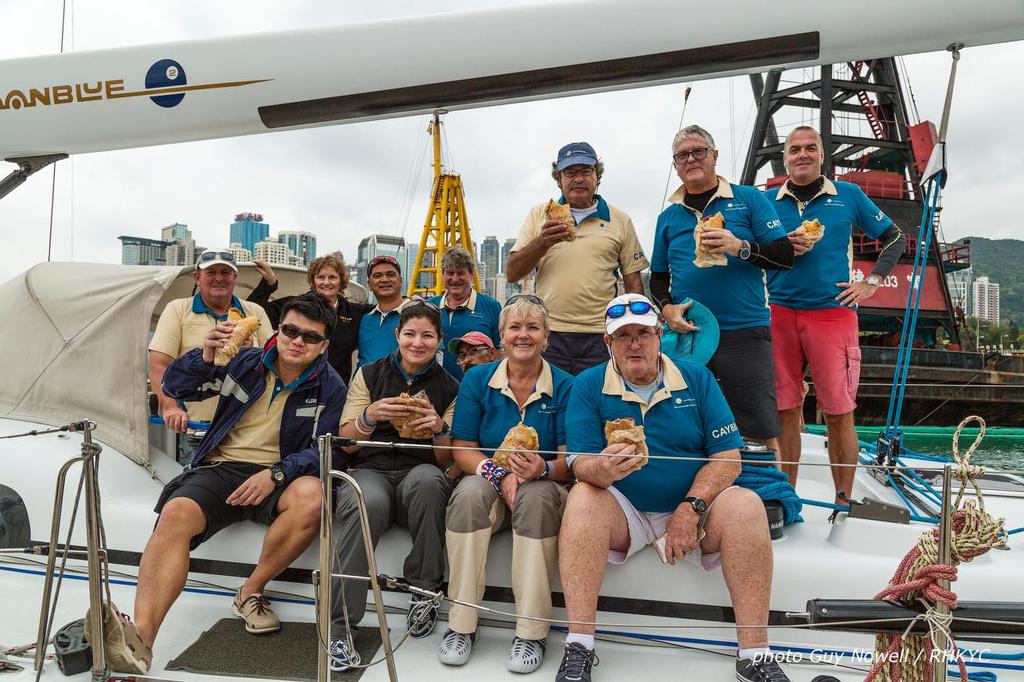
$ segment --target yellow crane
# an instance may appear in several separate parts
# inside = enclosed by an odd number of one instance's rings
[[[440,115],[447,112],[440,110],[435,112],[426,132],[432,136],[434,156],[434,178],[430,201],[419,245],[419,254],[409,280],[408,295],[434,296],[442,293],[444,289],[440,268],[441,261],[447,249],[457,247],[465,248],[476,261],[461,179],[457,174],[443,172],[441,157],[441,124]],[[422,274],[429,274],[429,286],[417,286]],[[480,286],[478,273],[474,270],[474,288],[479,291]]]

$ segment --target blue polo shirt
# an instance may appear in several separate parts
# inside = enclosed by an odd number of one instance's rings
[[[785,271],[769,271],[768,276],[769,299],[771,303],[797,309],[810,310],[844,306],[834,299],[842,289],[835,283],[850,280],[852,268],[852,234],[855,227],[872,239],[877,239],[893,224],[892,220],[869,199],[856,184],[825,179],[821,191],[804,206],[798,201],[785,184],[777,190],[768,190],[764,194],[773,204],[786,232],[798,229],[803,221],[817,219],[824,227],[823,236],[809,252],[797,256],[792,269]]]
[[[430,298],[429,301],[437,305],[441,312],[443,343],[443,366],[452,376],[461,381],[464,373],[457,363],[457,356],[447,351],[446,344],[448,340],[459,338],[471,331],[481,332],[490,337],[496,347],[500,347],[500,338],[498,320],[502,306],[496,299],[473,290],[466,302],[454,309],[446,308],[446,294]]]
[[[740,448],[743,443],[731,411],[713,375],[705,367],[689,361],[675,361],[662,354],[664,373],[663,384],[648,403],[624,387],[623,380],[610,361],[589,369],[577,376],[566,415],[567,444],[569,452],[598,453],[607,446],[604,434],[604,423],[627,416],[643,427],[650,456],[672,457],[706,457],[722,451]],[[640,469],[613,484],[640,512],[667,512],[675,510],[687,494],[704,462],[652,458]]]
[[[205,314],[210,316],[219,321],[226,321],[229,314],[217,315],[207,306],[200,293],[196,293],[193,297],[192,304],[192,312],[198,315]],[[230,307],[234,307],[241,313],[242,317],[246,317],[246,312],[241,300],[232,294]]]
[[[358,336],[358,368],[376,361],[396,351],[398,347],[396,335],[400,314],[397,309],[383,313],[378,306],[371,311],[365,314],[360,321]]]
[[[786,234],[770,202],[756,188],[732,184],[719,176],[719,188],[702,213],[698,213],[682,204],[686,191],[683,186],[670,197],[672,204],[660,214],[657,223],[651,265],[651,272],[671,273],[671,293],[673,302],[682,302],[687,296],[699,301],[713,312],[722,331],[769,325],[770,321],[764,269],[727,254],[728,265],[699,268],[693,263],[696,256],[694,230],[700,217],[722,213],[726,228],[741,240],[764,243],[783,238]]]
[[[451,438],[477,442],[483,450],[492,451],[499,446],[511,428],[521,422],[537,430],[540,450],[555,451],[560,446],[566,444],[565,415],[574,380],[571,375],[545,361],[534,391],[521,410],[508,384],[507,359],[498,362],[475,366],[467,372],[460,386],[455,405],[454,419],[451,431]],[[543,454],[544,459],[553,460],[557,455]]]

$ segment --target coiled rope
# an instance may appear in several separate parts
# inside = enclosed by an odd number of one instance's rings
[[[951,555],[951,564],[939,564],[939,528],[926,532],[900,563],[886,589],[874,597],[879,600],[896,600],[906,603],[921,602],[927,609],[919,619],[929,623],[928,635],[909,635],[914,622],[900,635],[886,634],[876,636],[876,660],[864,682],[877,679],[889,682],[930,682],[933,664],[945,665],[947,660],[955,659],[962,682],[967,682],[968,676],[965,664],[950,631],[952,615],[939,613],[934,607],[940,602],[951,610],[957,608],[957,593],[938,585],[939,580],[956,581],[958,563],[968,562],[992,549],[1005,547],[1006,537],[1004,518],[995,519],[985,511],[983,497],[975,479],[985,474],[984,467],[971,465],[969,459],[984,437],[986,423],[980,417],[971,416],[964,419],[956,429],[953,439],[954,476],[961,484],[953,505]],[[981,425],[973,443],[962,456],[959,450],[960,431],[973,420]],[[944,634],[950,646],[941,652],[936,640],[939,634]],[[977,500],[964,500],[964,492],[969,484],[973,489]]]

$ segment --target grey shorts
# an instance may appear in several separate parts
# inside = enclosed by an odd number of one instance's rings
[[[613,549],[609,551],[608,564],[622,564],[630,557],[649,545],[653,544],[666,533],[666,527],[674,512],[655,513],[638,511],[624,495],[613,486],[607,488],[622,510],[627,522],[630,539],[629,547],[625,552]],[[703,553],[698,545],[695,550],[685,555],[684,560],[695,564],[707,571],[719,569],[721,560],[720,552],[710,553]],[[707,510],[701,515],[697,526],[702,530],[717,496],[709,504]]]
[[[721,330],[719,347],[707,365],[718,379],[723,393],[734,415],[740,434],[747,438],[763,440],[774,438],[782,433],[778,413],[775,389],[774,357],[772,351],[770,327],[764,326],[733,330]]]

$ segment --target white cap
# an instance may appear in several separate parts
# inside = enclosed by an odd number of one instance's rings
[[[611,335],[614,331],[626,325],[633,324],[638,324],[651,327],[658,327],[660,322],[657,312],[650,300],[641,294],[629,293],[617,297],[610,301],[606,308],[606,314],[605,318],[607,335]],[[630,309],[629,304],[636,302],[646,303],[649,307],[646,313],[636,314]],[[625,306],[624,314],[618,317],[609,317],[607,312],[615,306]]]

